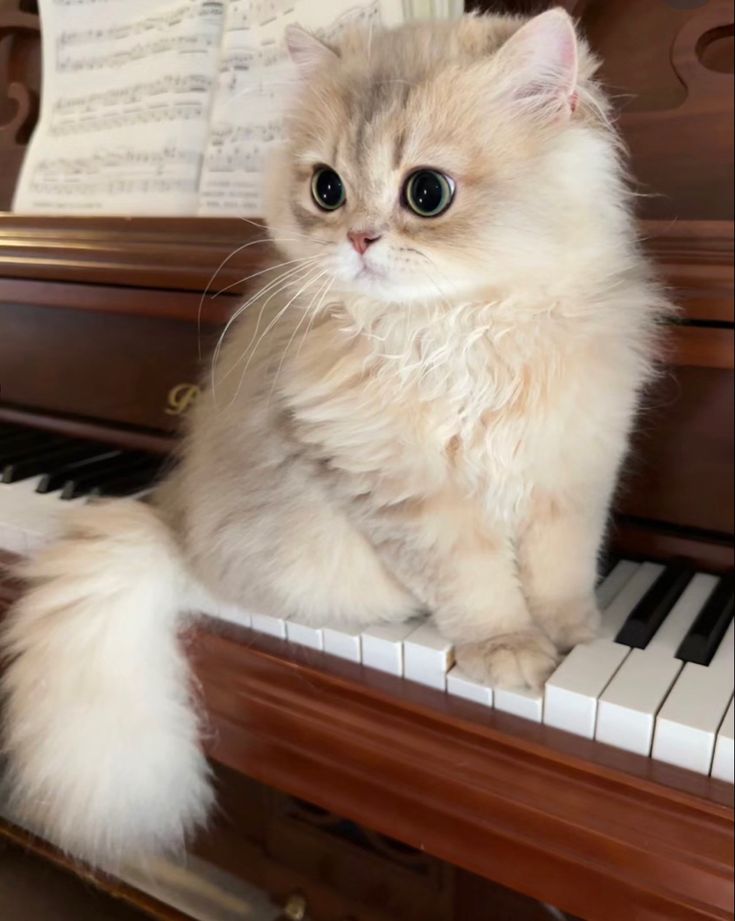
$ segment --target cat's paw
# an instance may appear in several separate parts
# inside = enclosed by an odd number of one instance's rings
[[[598,635],[601,619],[599,609],[594,599],[565,602],[543,610],[534,611],[533,616],[560,652],[567,653],[577,645],[591,642]]]
[[[456,648],[457,663],[470,678],[480,683],[506,689],[521,688],[540,689],[557,665],[559,658],[556,647],[542,631],[532,628],[527,630],[506,634],[483,641],[461,645]]]

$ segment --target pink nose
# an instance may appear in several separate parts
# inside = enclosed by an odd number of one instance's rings
[[[356,251],[360,254],[364,254],[370,245],[380,239],[380,235],[370,231],[348,231],[347,236]]]

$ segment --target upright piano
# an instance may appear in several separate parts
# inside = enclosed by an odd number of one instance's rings
[[[666,338],[665,365],[645,401],[615,507],[600,590],[606,625],[604,637],[563,664],[542,695],[511,693],[470,685],[452,673],[452,648],[424,637],[377,628],[354,634],[300,628],[282,619],[243,615],[205,616],[185,638],[210,726],[204,742],[218,778],[221,812],[193,850],[223,870],[290,900],[285,917],[328,919],[535,919],[574,916],[592,921],[723,919],[733,918],[733,201],[732,197],[733,1],[567,2],[604,61],[602,76],[617,100],[640,194],[641,236],[681,309]],[[20,592],[11,565],[48,539],[62,509],[96,495],[143,495],[166,466],[181,418],[194,401],[204,357],[270,250],[263,228],[241,221],[210,219],[37,217],[6,213],[0,222],[0,612]],[[0,207],[7,210],[39,102],[39,21],[33,0],[13,0],[0,6]],[[64,857],[5,822],[1,830],[57,861]],[[141,896],[136,904],[156,917],[184,917]],[[477,7],[525,11],[534,4],[506,2]]]

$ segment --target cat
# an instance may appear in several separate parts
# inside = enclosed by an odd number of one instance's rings
[[[595,75],[597,63],[566,13],[559,8],[532,18],[468,15],[455,22],[418,22],[389,31],[349,30],[332,46],[293,26],[287,40],[299,78],[282,151],[273,163],[266,189],[268,223],[281,256],[227,328],[174,468],[150,505],[126,500],[88,505],[73,516],[64,537],[25,566],[29,589],[8,618],[3,643],[12,660],[4,679],[7,781],[12,803],[24,820],[80,858],[105,863],[181,845],[187,833],[205,819],[213,799],[184,655],[176,639],[183,615],[207,597],[311,624],[364,625],[427,614],[455,645],[458,664],[471,678],[505,687],[541,687],[565,650],[594,636],[600,617],[595,601],[596,564],[615,483],[643,386],[652,374],[659,322],[669,308],[638,247],[619,141]]]

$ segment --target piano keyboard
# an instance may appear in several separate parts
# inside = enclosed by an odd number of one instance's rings
[[[18,425],[1,423],[0,428],[0,548],[19,554],[29,554],[53,535],[65,508],[97,496],[139,496],[150,488],[165,461],[160,456],[138,451],[128,451],[105,444],[27,428]]]
[[[590,644],[575,648],[553,673],[543,691],[494,689],[471,681],[454,662],[453,648],[428,621],[376,625],[358,632],[327,625],[321,629],[220,604],[208,614],[293,643],[334,655],[471,701],[733,783],[733,701],[735,653],[735,626],[733,622],[733,573],[720,577],[691,571],[681,566],[623,560],[613,564],[596,589],[603,616],[601,635]],[[1,425],[0,434],[0,549],[22,555],[31,554],[55,535],[63,509],[94,496],[139,495],[149,488],[162,464],[158,457]]]

